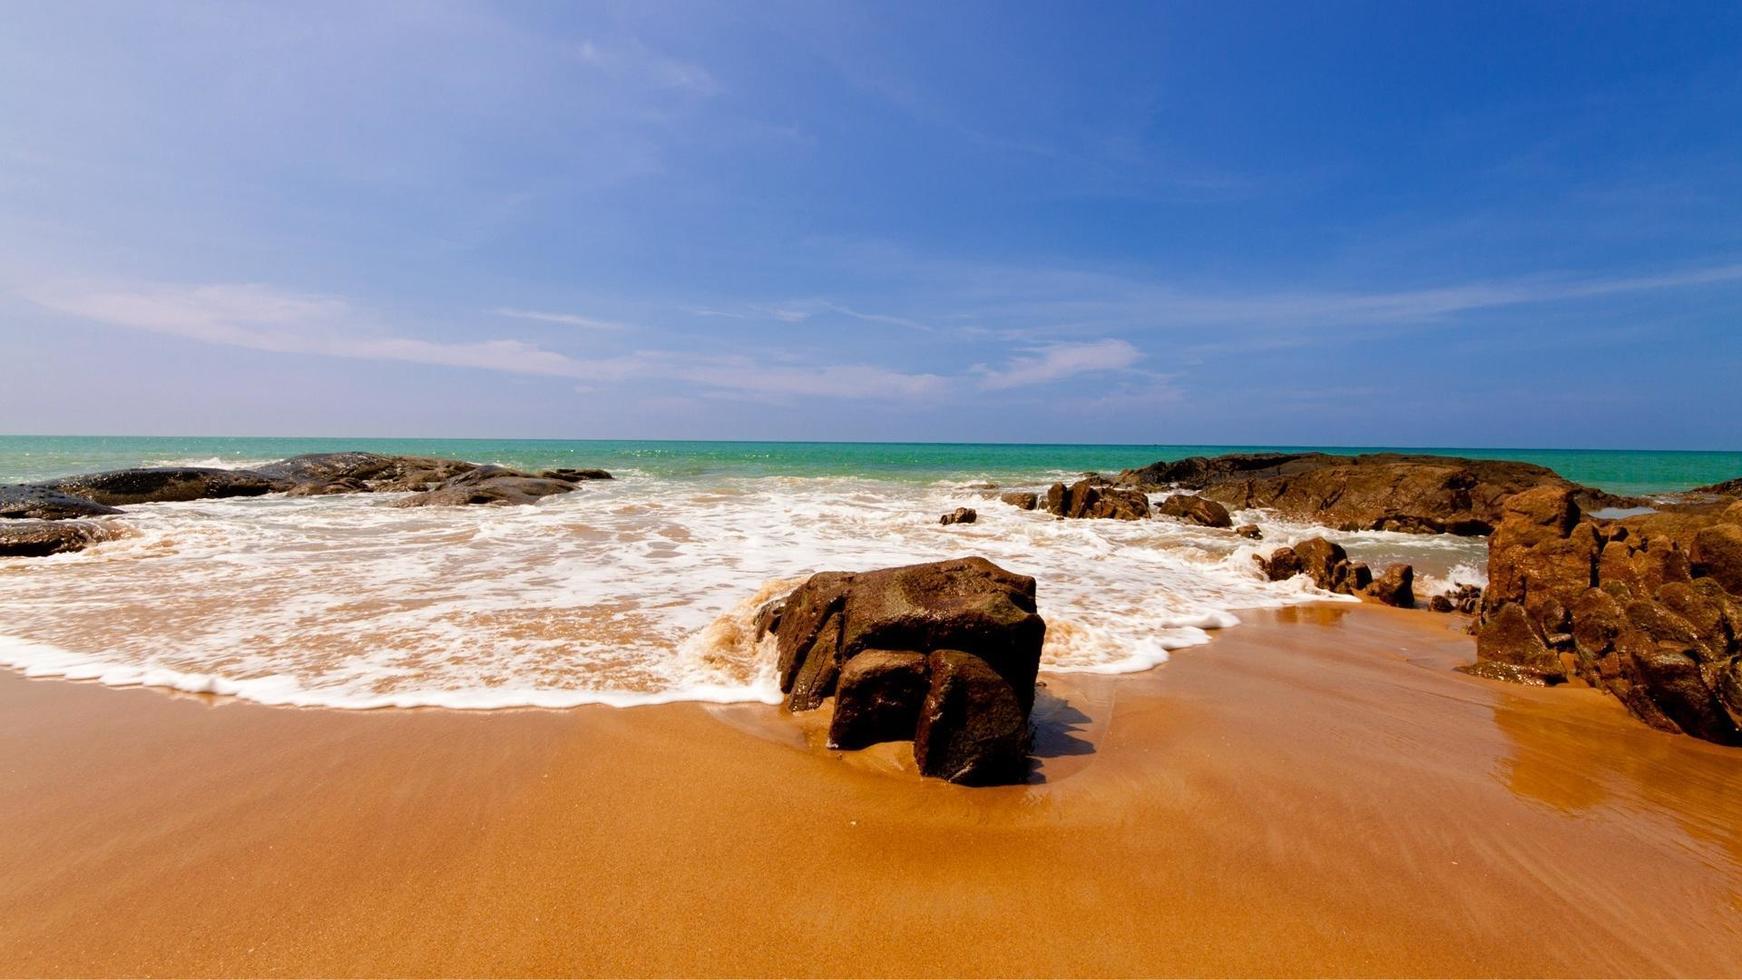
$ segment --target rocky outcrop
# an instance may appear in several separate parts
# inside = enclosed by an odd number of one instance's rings
[[[1486,535],[1500,519],[1500,505],[1508,496],[1539,486],[1570,487],[1575,486],[1544,467],[1517,462],[1389,453],[1346,456],[1311,453],[1264,453],[1192,458],[1121,472],[1115,484],[1151,490],[1175,486],[1193,490],[1232,509],[1269,508],[1288,518],[1317,522],[1345,530],[1379,530]],[[1599,492],[1580,488],[1590,499],[1608,503],[1620,500]]]
[[[147,503],[188,501],[264,495],[274,489],[271,480],[252,471],[197,467],[146,467],[69,477],[45,482],[40,485],[46,488],[83,497],[103,505],[118,506]]]
[[[915,739],[915,757],[922,774],[973,784],[1020,781],[1027,773],[1028,724],[1045,625],[1035,610],[1035,581],[976,557],[857,573],[825,572],[814,575],[779,604],[778,613],[757,619],[777,635],[778,677],[790,711],[812,710],[832,696],[837,700],[829,738],[836,747],[853,748],[889,739]]]
[[[1201,496],[1189,494],[1173,494],[1156,507],[1156,513],[1161,516],[1174,518],[1183,522],[1214,528],[1232,528],[1232,521],[1227,509],[1219,503]]]
[[[1482,599],[1475,674],[1525,683],[1552,684],[1573,680],[1608,690],[1648,725],[1726,744],[1742,744],[1742,605],[1732,573],[1730,544],[1742,538],[1742,509],[1726,504],[1680,507],[1614,521],[1593,520],[1582,511],[1570,488],[1541,488],[1506,501],[1504,518],[1489,541],[1489,585]]]
[[[1068,486],[1061,483],[1052,484],[1041,503],[1042,508],[1057,516],[1068,518],[1110,518],[1124,520],[1135,520],[1150,516],[1150,506],[1147,495],[1140,491],[1118,488],[1099,483],[1093,479],[1086,478]]]
[[[1372,581],[1363,591],[1369,596],[1386,605],[1402,608],[1414,608],[1415,602],[1413,587],[1413,567],[1407,564],[1393,564]]]
[[[116,514],[121,513],[117,508],[80,496],[47,486],[22,484],[0,486],[0,519],[62,520]]]
[[[577,487],[573,481],[534,476],[506,468],[486,465],[475,467],[450,478],[432,489],[411,494],[394,502],[399,507],[488,505],[530,505],[545,497],[572,492]]]
[[[961,523],[974,523],[977,519],[977,513],[973,508],[959,507],[941,516],[939,522],[942,526]]]
[[[1367,564],[1350,562],[1346,551],[1339,545],[1319,536],[1275,550],[1270,556],[1254,555],[1254,560],[1269,581],[1282,581],[1304,573],[1316,586],[1327,591],[1353,595],[1363,592],[1373,581]]]
[[[1039,504],[1039,496],[1033,492],[1005,492],[998,497],[1002,502],[1023,510],[1035,510]]]
[[[115,527],[103,523],[83,520],[17,520],[0,522],[0,558],[15,557],[45,557],[51,555],[79,551],[93,544],[113,538],[118,531]]]
[[[303,495],[318,495],[341,492],[421,492],[435,489],[453,478],[478,469],[480,465],[465,461],[413,456],[392,456],[363,452],[338,452],[302,455],[257,467],[256,472],[268,479],[276,490]]]
[[[1466,584],[1457,586],[1432,597],[1429,601],[1430,608],[1435,612],[1473,614],[1479,610],[1483,593],[1481,587]]]

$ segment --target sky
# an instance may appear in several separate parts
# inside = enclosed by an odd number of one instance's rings
[[[263,435],[857,440],[1742,449],[1742,5],[1731,3],[679,3],[55,3],[9,2],[0,13],[0,431],[22,434]]]

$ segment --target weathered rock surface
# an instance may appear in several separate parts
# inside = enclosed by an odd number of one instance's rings
[[[1570,489],[1543,488],[1508,499],[1503,520],[1489,541],[1489,586],[1482,599],[1476,663],[1469,672],[1527,683],[1558,683],[1572,679],[1609,691],[1648,725],[1726,744],[1742,744],[1742,609],[1730,559],[1732,542],[1742,541],[1741,515],[1725,503],[1673,508],[1614,521],[1594,520],[1584,514]]]
[[[1413,567],[1407,564],[1395,564],[1390,566],[1369,584],[1363,588],[1363,592],[1384,604],[1401,608],[1414,608],[1415,602],[1413,587]]]
[[[274,490],[271,481],[260,474],[251,471],[198,467],[146,467],[75,476],[42,482],[41,486],[111,506],[161,502],[181,502],[194,500],[263,495]]]
[[[496,466],[479,466],[448,479],[433,489],[414,493],[393,503],[400,507],[482,505],[530,505],[545,497],[572,492],[577,487],[573,481],[532,476],[518,471]]]
[[[96,501],[47,486],[21,484],[0,486],[0,519],[60,520],[122,513],[116,508]]]
[[[1227,509],[1215,501],[1201,496],[1189,494],[1173,494],[1156,507],[1156,513],[1162,516],[1174,518],[1186,523],[1215,528],[1232,528],[1232,521]]]
[[[1086,478],[1068,486],[1058,483],[1049,488],[1042,503],[1045,510],[1058,516],[1069,518],[1109,518],[1125,520],[1135,520],[1150,516],[1150,506],[1147,495],[1141,491],[1118,488],[1097,483],[1094,479]]]
[[[777,621],[769,624],[777,636],[779,681],[790,711],[811,710],[835,695],[837,719],[831,726],[831,741],[844,747],[906,729],[903,738],[916,738],[916,757],[922,772],[961,782],[1017,781],[1026,775],[1027,719],[1032,706],[1045,624],[1035,611],[1035,580],[1011,573],[982,558],[972,557],[858,573],[825,572],[814,575],[780,603]],[[925,658],[924,710],[914,715],[910,688],[920,670],[914,657]]]
[[[1244,524],[1234,529],[1236,534],[1241,537],[1253,540],[1261,540],[1263,536],[1262,532],[1258,525],[1254,524]]]
[[[1473,535],[1488,534],[1500,518],[1500,505],[1510,495],[1538,486],[1573,487],[1569,482],[1544,467],[1518,462],[1394,454],[1339,456],[1317,453],[1265,453],[1191,458],[1122,472],[1115,481],[1118,485],[1152,489],[1176,486],[1194,490],[1233,509],[1270,508],[1289,518],[1313,521],[1346,530],[1382,530]],[[1619,498],[1580,488],[1593,499],[1611,502]]]
[[[1039,496],[1032,492],[1007,492],[1000,495],[999,499],[1003,502],[1023,510],[1035,510],[1039,504]]]
[[[330,492],[400,492],[433,490],[448,480],[478,468],[478,464],[463,461],[411,456],[392,456],[363,452],[338,452],[300,455],[259,467],[254,471],[270,480],[276,490],[296,492],[300,495],[317,495]]]
[[[1478,611],[1483,593],[1480,587],[1472,585],[1460,585],[1430,598],[1430,607],[1433,611],[1445,613],[1457,612],[1471,615]]]
[[[926,654],[911,652],[865,650],[846,662],[837,685],[835,707],[829,732],[829,745],[843,749],[859,749],[878,742],[913,739],[930,685],[930,670]]]
[[[0,557],[43,557],[56,554],[79,551],[93,544],[110,539],[116,535],[117,529],[103,523],[81,520],[15,520],[0,522]]]
[[[1352,595],[1363,594],[1373,582],[1370,568],[1364,563],[1351,562],[1341,546],[1320,536],[1274,550],[1270,556],[1253,555],[1261,571],[1271,581],[1281,581],[1300,574],[1308,575],[1317,587],[1328,591]]]
[[[974,523],[977,519],[977,513],[973,508],[959,507],[941,516],[940,525],[949,525],[961,523]]]
[[[939,650],[929,656],[931,680],[914,732],[914,755],[921,773],[968,785],[990,785],[1016,783],[1026,779],[1031,735],[1027,710],[1009,684],[984,659],[961,651]]]

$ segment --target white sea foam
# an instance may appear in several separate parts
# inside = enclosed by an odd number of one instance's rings
[[[1251,558],[1324,529],[1270,523],[1262,543],[1169,521],[1061,520],[998,503],[968,481],[924,486],[862,479],[785,477],[673,481],[629,474],[530,507],[396,509],[388,495],[252,498],[129,507],[135,534],[53,560],[0,560],[0,662],[30,673],[230,695],[264,703],[349,708],[436,706],[455,708],[776,700],[771,640],[754,641],[750,621],[759,603],[818,569],[869,569],[976,553],[1039,580],[1039,609],[1049,622],[1043,669],[1111,673],[1143,670],[1237,622],[1234,610],[1328,599],[1303,578],[1272,584],[1258,576]],[[1345,534],[1349,547],[1467,552],[1469,546],[1398,534],[1398,541]],[[935,516],[960,505],[978,508],[979,522],[940,527]]]
[[[260,459],[238,460],[213,456],[201,458],[180,458],[148,460],[142,464],[148,467],[188,467],[235,470],[250,469],[275,461],[271,459]]]

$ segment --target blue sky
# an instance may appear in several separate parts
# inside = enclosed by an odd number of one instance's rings
[[[1742,4],[831,4],[55,4],[8,4],[0,55],[0,430],[29,433],[386,435],[1742,448]]]

